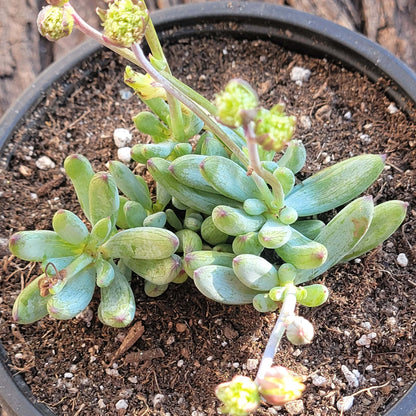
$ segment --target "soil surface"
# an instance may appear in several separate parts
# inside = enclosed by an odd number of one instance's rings
[[[38,266],[20,261],[8,253],[7,238],[18,230],[51,229],[51,219],[56,209],[65,208],[81,214],[72,189],[62,170],[63,161],[70,153],[81,153],[88,157],[96,170],[105,170],[105,162],[118,156],[112,137],[114,129],[121,126],[132,130],[135,143],[145,139],[133,128],[131,119],[141,106],[134,96],[124,100],[123,65],[110,52],[100,52],[92,62],[84,63],[55,89],[49,92],[34,114],[14,136],[14,152],[7,169],[0,174],[1,236],[0,259],[0,334],[3,346],[9,354],[11,367],[26,379],[38,400],[46,404],[58,415],[150,415],[193,416],[216,415],[219,404],[214,395],[214,386],[239,374],[253,376],[276,318],[274,313],[260,314],[250,306],[224,306],[205,299],[189,281],[181,285],[172,284],[167,292],[158,298],[147,298],[139,278],[132,281],[138,304],[134,328],[143,335],[124,353],[116,353],[131,329],[117,329],[103,326],[96,317],[96,299],[83,315],[71,321],[57,321],[47,318],[31,325],[15,326],[11,320],[12,305],[21,288],[39,273]],[[358,416],[382,414],[415,381],[416,343],[414,338],[416,309],[415,249],[416,239],[416,126],[401,111],[397,111],[384,93],[387,84],[382,80],[376,85],[334,63],[292,53],[264,41],[238,41],[222,39],[187,40],[166,49],[174,74],[210,98],[231,78],[240,77],[248,81],[258,90],[262,103],[269,107],[278,102],[285,102],[288,113],[298,116],[296,138],[304,140],[309,158],[298,179],[303,179],[316,170],[361,153],[386,154],[386,169],[368,192],[379,203],[389,199],[400,199],[409,203],[408,215],[399,230],[383,245],[361,259],[332,268],[321,279],[331,291],[328,302],[316,309],[301,308],[298,313],[313,322],[317,334],[311,345],[296,347],[284,340],[274,361],[304,376],[307,387],[302,398],[281,408],[262,405],[256,415],[340,415],[335,405],[341,397],[356,394],[351,413]],[[300,85],[290,79],[293,66],[301,66],[312,71],[309,80]],[[41,171],[34,163],[45,154],[57,164],[55,168]],[[397,263],[400,252],[406,256],[409,264]],[[344,374],[345,367],[356,374],[355,381]]]

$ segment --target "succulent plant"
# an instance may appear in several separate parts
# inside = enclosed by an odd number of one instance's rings
[[[52,223],[54,231],[21,231],[11,236],[9,246],[12,253],[18,257],[28,261],[40,262],[43,272],[20,293],[15,302],[13,310],[13,319],[19,323],[31,323],[48,315],[57,319],[72,319],[89,305],[97,285],[100,289],[101,299],[98,310],[99,319],[105,324],[120,328],[131,323],[135,313],[135,301],[129,280],[129,267],[147,280],[159,283],[162,275],[164,284],[176,277],[173,270],[168,279],[164,274],[163,265],[175,258],[174,254],[179,244],[178,238],[170,230],[142,225],[153,213],[149,191],[142,178],[138,178],[126,167],[119,162],[113,162],[110,166],[111,173],[103,172],[94,173],[89,161],[81,155],[71,155],[65,161],[64,167],[75,188],[82,210],[91,224],[91,232],[77,215],[70,211],[60,210],[55,213]],[[121,205],[117,184],[131,200]],[[117,226],[118,222],[130,224],[131,228],[118,231]],[[140,207],[139,211],[144,214],[139,216],[133,207]]]
[[[258,407],[261,396],[272,404],[280,405],[299,396],[305,386],[285,368],[272,366],[277,347],[286,330],[288,340],[298,346],[312,341],[314,333],[312,325],[305,319],[295,314],[297,304],[312,307],[320,306],[328,299],[328,289],[322,284],[308,283],[335,265],[362,255],[380,244],[394,232],[405,219],[407,204],[400,201],[388,201],[376,206],[370,196],[362,196],[384,169],[385,156],[364,154],[334,164],[302,180],[296,176],[302,169],[306,160],[306,149],[300,140],[293,140],[295,117],[286,115],[284,106],[278,104],[269,109],[262,107],[254,90],[243,80],[231,80],[211,103],[172,75],[144,3],[138,0],[115,0],[106,11],[98,11],[104,26],[103,35],[86,24],[68,2],[53,2],[56,21],[40,20],[40,31],[52,39],[68,34],[63,28],[63,15],[75,27],[143,68],[145,75],[126,67],[124,80],[150,109],[133,117],[136,128],[154,139],[152,143],[135,145],[130,153],[134,161],[145,165],[156,183],[155,203],[151,199],[145,182],[119,162],[110,162],[108,172],[94,173],[88,162],[80,156],[71,156],[65,163],[65,169],[73,183],[84,214],[91,223],[91,232],[76,215],[68,211],[58,211],[53,220],[54,231],[20,232],[11,238],[10,247],[13,253],[26,260],[42,262],[44,273],[26,287],[15,302],[14,317],[19,322],[32,322],[48,314],[61,319],[69,319],[86,307],[92,298],[96,282],[102,292],[98,315],[103,322],[115,326],[127,325],[134,317],[134,301],[128,279],[131,271],[145,279],[144,291],[149,296],[158,296],[166,290],[170,282],[180,283],[190,277],[200,292],[213,301],[231,305],[252,304],[259,312],[280,311],[254,382],[245,377],[238,377],[217,387],[217,396],[225,403],[221,411],[243,416]],[[139,44],[144,35],[152,54],[148,60]],[[328,220],[334,209],[336,214]]]

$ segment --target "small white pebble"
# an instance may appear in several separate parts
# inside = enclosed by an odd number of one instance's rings
[[[392,328],[396,326],[397,326],[397,321],[395,317],[389,317],[386,321],[387,325]]]
[[[55,168],[55,163],[47,156],[41,156],[35,163],[38,169],[43,170],[47,170]]]
[[[366,322],[362,322],[361,325],[361,327],[368,330],[371,329],[371,323],[367,321]]]
[[[368,134],[360,134],[359,138],[362,144],[367,144],[371,143],[372,139],[371,138]]]
[[[38,195],[35,193],[30,193],[30,197],[33,201],[34,200],[38,199]]]
[[[129,147],[122,147],[117,150],[117,156],[120,161],[124,163],[129,163],[131,160],[131,148]]]
[[[179,367],[182,367],[184,365],[184,361],[183,360],[179,360],[177,363],[178,368]]]
[[[364,369],[369,372],[373,371],[373,365],[371,364],[369,365]]]
[[[117,377],[115,376],[119,376],[119,373],[117,369],[108,368],[107,367],[105,371],[107,375]]]
[[[327,380],[324,376],[316,375],[315,374],[312,378],[312,384],[313,384],[318,387],[321,387],[326,385],[328,381]]]
[[[115,145],[119,148],[125,147],[130,143],[132,139],[132,135],[131,133],[128,129],[122,128],[117,128],[114,130],[113,137]]]
[[[356,374],[355,374],[348,369],[349,368],[344,365],[341,366],[341,371],[343,372],[344,376],[348,383],[350,387],[355,387],[356,389],[359,385],[359,379]]]
[[[118,401],[115,406],[117,410],[123,409],[127,409],[128,407],[128,401],[123,399],[122,399]]]
[[[394,114],[399,111],[399,110],[395,104],[394,103],[390,103],[390,104],[387,109],[387,110],[390,114]]]
[[[352,396],[343,396],[337,403],[337,409],[340,411],[348,411],[352,406],[354,401],[354,397]]]
[[[212,361],[213,360],[213,356],[209,356],[209,358],[208,356],[206,360],[208,361]]]
[[[225,341],[223,341],[221,344],[222,347],[225,347],[229,344]]]
[[[251,371],[256,369],[258,365],[259,361],[258,359],[248,359],[246,363],[246,366],[247,370]]]
[[[137,384],[138,383],[138,379],[137,376],[130,376],[132,377],[128,377],[128,381],[129,381],[134,384]]]
[[[408,259],[405,253],[400,253],[397,257],[397,264],[402,267],[407,267],[408,265]]]
[[[302,67],[296,66],[294,67],[293,67],[290,74],[290,78],[291,80],[296,82],[298,81],[303,82],[307,82],[309,79],[311,75],[311,71],[308,69]]]
[[[300,124],[300,126],[306,130],[308,130],[312,127],[312,123],[310,117],[308,116],[302,115],[299,120]]]
[[[90,356],[90,361],[89,359],[90,363],[96,362],[95,361],[97,360],[97,357],[95,356]]]
[[[73,374],[69,372],[67,372],[64,374],[64,378],[70,379],[73,378]]]
[[[133,91],[132,93],[131,89],[120,89],[119,92],[120,96],[122,100],[126,100],[130,99],[133,95]]]
[[[356,345],[360,346],[364,346],[368,348],[370,346],[372,337],[371,339],[368,335],[364,334],[366,335],[361,336],[361,338],[356,341]]]
[[[293,353],[292,355],[295,357],[297,357],[301,355],[302,351],[300,349],[296,349]]]
[[[166,396],[162,394],[156,394],[153,399],[152,402],[154,407],[160,406],[166,399]]]
[[[344,118],[347,120],[350,120],[352,117],[352,115],[350,111],[348,111],[344,114]]]
[[[228,52],[227,48],[224,48],[222,52],[223,52],[223,55],[227,55],[228,53]]]
[[[99,399],[98,401],[98,405],[100,409],[104,409],[106,406],[106,405],[103,399]]]
[[[231,365],[235,368],[237,368],[241,365],[237,362],[235,362]]]

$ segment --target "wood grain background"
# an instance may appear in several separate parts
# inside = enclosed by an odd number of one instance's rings
[[[46,66],[66,53],[85,38],[77,30],[69,37],[54,43],[49,42],[39,36],[36,26],[36,18],[39,10],[45,4],[45,0],[17,0],[9,1],[1,0],[0,15],[0,117],[20,94]],[[379,43],[416,70],[416,0],[265,0],[270,3],[285,5],[326,18],[350,29],[363,33],[372,40]],[[95,11],[96,6],[105,7],[104,0],[71,0],[72,4],[89,23],[99,25]],[[197,0],[147,0],[149,9],[167,8],[179,4],[201,2]]]

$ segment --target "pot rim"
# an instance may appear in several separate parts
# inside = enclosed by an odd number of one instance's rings
[[[229,35],[241,37],[269,39],[287,48],[313,56],[327,57],[340,62],[345,66],[365,75],[375,83],[380,77],[393,80],[395,84],[385,92],[413,119],[415,113],[411,103],[416,104],[416,75],[409,67],[387,51],[364,36],[322,18],[284,6],[254,2],[244,3],[233,1],[221,1],[182,5],[152,12],[153,23],[158,31],[167,33],[162,38],[176,39],[196,34]],[[95,42],[90,40],[80,45],[67,55],[45,69],[6,112],[0,120],[0,152],[4,150],[7,143],[27,112],[37,105],[45,96],[52,84],[60,80],[65,73],[102,47]],[[0,342],[0,405],[9,412],[10,416],[52,416],[55,414],[46,406],[37,402],[22,377],[13,375],[6,363],[7,355]],[[407,393],[385,416],[416,416],[416,383]]]

